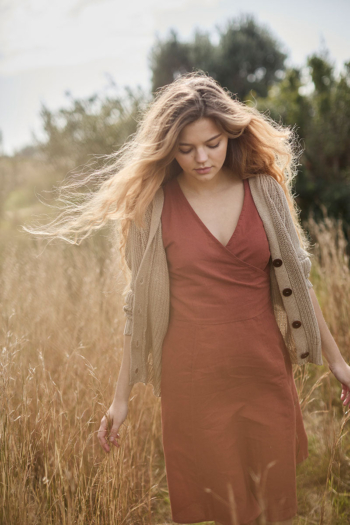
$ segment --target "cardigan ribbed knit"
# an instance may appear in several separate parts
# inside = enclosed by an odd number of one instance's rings
[[[270,269],[270,288],[275,318],[291,358],[292,363],[302,365],[309,362],[319,365],[323,365],[320,331],[308,288],[312,287],[309,277],[311,266],[311,260],[300,244],[283,188],[271,175],[262,174],[248,178],[251,193],[265,230],[271,254]],[[160,186],[145,213],[144,228],[139,228],[131,221],[125,249],[126,262],[131,272],[131,280],[123,308],[126,316],[124,335],[131,335],[129,385],[141,382],[153,385],[153,392],[157,397],[161,396],[161,376],[162,344],[168,328],[170,307],[170,282],[166,254],[162,238],[161,216],[164,200],[163,186]]]

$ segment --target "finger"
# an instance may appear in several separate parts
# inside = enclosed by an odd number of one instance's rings
[[[102,420],[98,431],[98,438],[101,439],[105,437],[106,437],[107,433],[107,427],[106,425]]]
[[[344,384],[342,382],[342,386],[341,399],[345,399],[344,398],[348,392],[349,391],[348,387]]]
[[[345,398],[350,392],[350,389],[345,385],[344,384],[342,390],[342,394]]]
[[[99,442],[103,449],[107,452],[109,452],[110,449],[108,445],[106,437],[104,433],[105,432],[98,432],[98,438]]]
[[[107,442],[107,435],[108,425],[107,418],[104,416],[101,421],[100,427],[98,431],[98,439],[100,443],[100,444],[105,451],[108,452],[110,451],[110,448]]]
[[[111,433],[110,431],[109,441],[113,443],[116,447],[119,447],[120,445],[117,440],[117,437],[119,440],[120,436],[118,432],[118,426],[112,426]]]
[[[107,452],[111,451],[110,450],[110,448],[106,439],[104,436],[100,436],[98,437],[101,447]]]
[[[344,405],[348,403],[350,400],[350,393],[349,390],[346,394],[345,399],[344,397],[343,403]]]

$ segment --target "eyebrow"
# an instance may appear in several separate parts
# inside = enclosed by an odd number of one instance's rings
[[[222,133],[220,133],[212,137],[206,141],[204,142],[208,142],[213,140],[218,137],[222,135]],[[191,146],[192,144],[187,143],[183,142],[180,142],[179,145],[186,145]]]

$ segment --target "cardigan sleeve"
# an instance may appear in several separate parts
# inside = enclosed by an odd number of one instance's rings
[[[306,255],[304,258],[300,252],[298,255],[299,262],[301,263],[306,280],[306,281],[308,288],[312,288],[314,286],[313,285],[309,279],[312,264],[310,258]]]
[[[126,319],[123,335],[132,335],[133,314],[134,294],[134,289],[135,273],[133,261],[132,252],[133,245],[137,239],[136,229],[133,221],[130,225],[125,248],[125,254],[126,262],[131,273],[131,279],[128,291],[125,297],[125,303],[123,309]]]
[[[127,237],[125,248],[125,256],[126,262],[131,272],[131,278],[128,292],[125,297],[125,302],[123,308],[126,319],[123,335],[132,335],[133,329],[133,316],[135,297],[135,289],[136,279],[138,272],[147,244],[150,228],[153,203],[151,202],[147,207],[144,218],[144,227],[142,228],[135,225],[134,221],[131,221]]]
[[[279,201],[281,206],[280,214],[284,221],[287,230],[294,247],[296,251],[297,256],[302,268],[308,289],[314,287],[309,278],[312,265],[311,260],[307,252],[302,248],[294,223],[293,219],[291,215],[288,203],[286,196],[282,187],[273,177],[269,176],[269,180],[277,191],[279,197]]]
[[[300,263],[306,280],[307,287],[312,288],[313,286],[310,280],[309,280],[312,264],[311,260],[308,254],[302,247],[291,215],[288,206],[288,210],[286,214],[286,226],[289,232]],[[287,200],[285,205],[289,206],[288,205]]]

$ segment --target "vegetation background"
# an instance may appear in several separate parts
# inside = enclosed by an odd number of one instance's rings
[[[214,45],[206,32],[196,32],[191,41],[181,42],[173,29],[164,40],[157,40],[149,54],[152,82],[151,92],[127,87],[121,94],[112,78],[110,87],[116,94],[95,93],[85,99],[75,99],[67,92],[67,105],[54,113],[42,104],[41,115],[46,140],[37,140],[11,157],[0,156],[0,299],[1,317],[0,390],[1,394],[0,447],[0,522],[4,524],[165,524],[171,521],[161,435],[160,401],[154,397],[150,386],[135,385],[130,399],[128,419],[121,429],[121,448],[105,456],[96,439],[99,422],[113,395],[123,350],[122,276],[118,266],[118,254],[108,227],[76,247],[58,241],[48,245],[22,232],[20,226],[45,215],[47,220],[57,214],[57,187],[69,175],[76,176],[104,162],[104,156],[118,149],[136,129],[139,112],[152,98],[157,88],[172,81],[176,76],[194,68],[206,71],[248,104],[254,105],[277,121],[295,127],[304,149],[295,188],[303,224],[313,242],[314,252],[311,278],[327,323],[345,359],[350,359],[350,280],[349,257],[350,191],[350,61],[346,62],[337,77],[327,49],[308,57],[305,70],[284,67],[286,57],[275,38],[250,16],[229,20],[219,32],[218,43]],[[331,374],[325,361],[323,366],[293,367],[309,443],[309,458],[297,468],[299,511],[294,524],[348,524],[350,520],[350,440],[348,434],[349,415],[340,402],[340,385]]]

